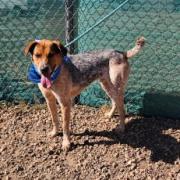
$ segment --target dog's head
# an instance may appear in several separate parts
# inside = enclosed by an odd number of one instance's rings
[[[35,64],[37,70],[41,76],[41,80],[47,81],[50,80],[51,75],[54,70],[61,65],[63,61],[63,57],[67,55],[67,49],[59,42],[61,41],[53,40],[55,41],[48,40],[42,39],[44,40],[37,40],[29,42],[24,49],[25,55],[31,54],[33,63]]]

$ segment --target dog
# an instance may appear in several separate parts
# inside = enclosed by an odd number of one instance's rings
[[[37,83],[40,90],[45,98],[49,110],[51,114],[53,128],[49,135],[53,137],[57,135],[59,130],[59,122],[57,113],[56,100],[57,100],[61,107],[62,118],[63,122],[63,141],[62,146],[65,151],[69,150],[70,146],[70,130],[69,130],[71,106],[73,98],[80,94],[82,90],[95,80],[99,80],[100,84],[111,100],[112,104],[112,109],[105,115],[110,119],[117,108],[119,115],[120,124],[116,127],[116,131],[123,132],[125,127],[124,93],[130,70],[130,66],[128,62],[128,59],[136,55],[144,46],[145,40],[144,36],[137,39],[137,40],[133,48],[125,52],[112,49],[108,50],[100,50],[72,55],[67,55],[67,49],[57,40],[49,40],[45,39],[41,40],[35,40],[28,43],[25,48],[24,51],[26,55],[31,54],[33,68],[32,66],[29,75],[29,79],[33,81],[34,75],[38,81],[34,82]]]

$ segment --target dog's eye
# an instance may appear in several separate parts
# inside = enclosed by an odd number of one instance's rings
[[[37,58],[39,58],[43,55],[39,54],[35,54],[36,59]]]

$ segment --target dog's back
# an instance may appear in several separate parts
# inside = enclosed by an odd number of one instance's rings
[[[109,67],[109,61],[119,61],[119,63],[125,61],[123,53],[120,52],[115,50],[100,50],[98,51],[94,51],[83,53],[78,54],[69,56],[70,59],[71,60],[66,63],[65,62],[66,69],[67,67],[69,71],[72,78],[73,83],[83,84],[86,83],[88,84],[97,79],[101,77],[105,72],[106,70],[108,73]]]

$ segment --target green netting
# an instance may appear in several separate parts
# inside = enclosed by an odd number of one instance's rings
[[[79,40],[78,45],[79,51],[82,52],[89,50],[106,48],[114,48],[118,50],[126,50],[134,46],[134,41],[138,36],[142,35],[146,37],[148,41],[143,51],[136,57],[130,60],[132,71],[129,80],[125,96],[126,106],[128,112],[134,114],[157,115],[175,117],[180,117],[180,95],[179,91],[180,87],[180,40],[180,1],[176,0],[139,0],[133,1],[131,0],[112,16]],[[111,12],[114,9],[124,1],[117,0],[83,0],[85,1],[80,1],[79,6],[78,20],[79,24],[78,29],[80,34],[90,27],[100,19]],[[81,102],[89,105],[98,106],[108,101],[108,99],[98,85],[94,84],[81,94]]]
[[[140,54],[130,60],[132,68],[125,95],[126,108],[129,113],[151,115],[157,115],[173,117],[180,117],[180,62],[180,0],[129,0],[127,4],[106,20],[76,42],[76,46],[75,52],[82,52],[97,49],[114,48],[118,50],[126,50],[134,46],[134,41],[138,36],[143,35],[148,39],[148,43]],[[62,39],[64,42],[65,36],[65,15],[68,9],[65,12],[64,0],[12,0],[10,1],[0,0],[0,30],[1,34],[0,39],[0,100],[16,101],[41,102],[42,97],[36,86],[28,82],[26,76],[27,69],[30,63],[30,59],[25,58],[23,54],[23,48],[25,43],[29,40],[37,38]],[[73,16],[74,22],[74,37],[80,35],[121,4],[124,0],[74,0],[71,4],[75,7]],[[81,103],[93,106],[98,106],[109,103],[109,99],[96,82],[80,94],[80,101]]]
[[[4,0],[0,0],[0,34],[1,32],[0,41],[0,85],[0,100],[15,101],[41,102],[42,97],[38,90],[36,85],[31,84],[28,82],[26,77],[27,69],[30,63],[30,58],[28,59],[24,56],[23,51],[24,45],[30,40],[37,38],[64,39],[64,28],[65,24],[64,17],[65,17],[64,2],[60,0],[21,0],[23,1],[15,0],[8,1]]]

